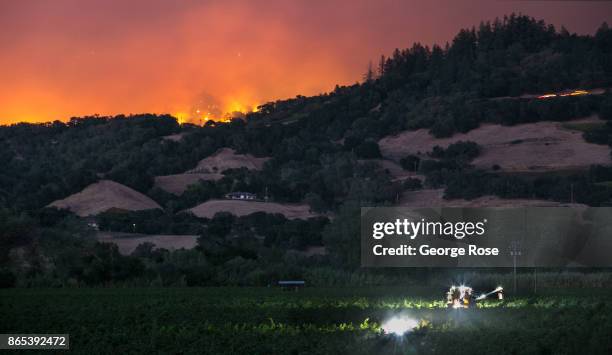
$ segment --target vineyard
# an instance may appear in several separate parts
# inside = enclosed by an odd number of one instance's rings
[[[443,290],[384,288],[308,288],[295,292],[271,288],[212,288],[140,289],[126,288],[104,289],[13,289],[0,291],[0,333],[69,333],[72,353],[129,354],[139,353],[148,354],[234,353],[239,354],[316,354],[320,353],[351,354],[395,353],[504,354],[537,354],[610,353],[612,347],[612,305],[604,301],[612,295],[612,290],[561,289],[549,290],[545,294],[518,296],[508,295],[504,301],[490,300],[480,304],[477,309],[455,310],[445,308]],[[413,320],[414,328],[402,335],[388,334],[381,325],[393,317]]]

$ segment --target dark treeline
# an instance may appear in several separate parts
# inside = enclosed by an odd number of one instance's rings
[[[406,157],[404,163],[417,162],[418,171],[426,176],[425,185],[431,188],[438,188],[445,187],[445,198],[454,199],[465,199],[469,200],[484,196],[491,195],[509,199],[536,199],[556,201],[566,203],[579,203],[591,206],[610,206],[612,202],[612,190],[608,184],[612,179],[612,167],[593,165],[588,171],[560,174],[553,172],[532,175],[508,174],[496,172],[500,168],[494,165],[490,171],[476,169],[469,163],[480,154],[481,149],[475,142],[459,142],[450,145],[445,149],[436,146],[427,156],[435,159],[423,159],[413,156]]]
[[[54,209],[44,209],[32,216],[18,216],[5,209],[0,209],[0,287],[23,286],[64,286],[129,284],[134,285],[184,285],[191,286],[230,285],[265,285],[282,278],[302,278],[309,267],[330,267],[327,256],[309,256],[305,253],[308,247],[323,245],[323,232],[329,223],[328,218],[314,218],[307,220],[289,220],[282,216],[257,213],[242,217],[236,217],[226,213],[219,213],[214,218],[202,220],[189,215],[164,216],[155,211],[134,212],[130,213],[108,212],[100,216],[101,229],[111,228],[133,232],[132,225],[136,223],[139,232],[174,232],[185,231],[201,235],[196,249],[171,251],[156,248],[150,243],[142,243],[129,255],[122,255],[115,244],[97,242],[92,231],[84,221],[67,212]],[[154,214],[161,224],[152,224],[145,214]]]
[[[219,197],[233,189],[239,188],[263,195],[266,190],[274,200],[296,202],[307,198],[318,203],[321,209],[333,208],[339,200],[353,195],[360,200],[359,191],[375,189],[365,199],[380,202],[394,194],[389,189],[388,178],[376,165],[358,162],[359,155],[330,140],[301,138],[301,133],[292,131],[297,127],[280,126],[277,140],[271,160],[262,172],[248,172],[240,169],[226,172],[227,178],[215,183],[203,184],[188,191],[181,200],[153,187],[153,177],[183,172],[194,167],[198,161],[222,147],[233,147],[242,152],[262,153],[243,145],[253,136],[262,137],[275,137],[274,128],[254,132],[248,124],[239,119],[227,124],[209,124],[204,127],[180,126],[170,116],[139,115],[127,117],[93,117],[73,119],[67,124],[56,122],[49,124],[21,124],[0,128],[0,138],[4,143],[1,149],[5,164],[0,172],[0,204],[22,210],[35,210],[73,193],[100,179],[109,179],[124,184],[164,202],[173,209],[190,207],[209,198]],[[379,154],[377,145],[372,142],[374,153],[365,145],[359,149],[366,158]],[[180,142],[164,139],[163,136],[181,131],[186,134]]]

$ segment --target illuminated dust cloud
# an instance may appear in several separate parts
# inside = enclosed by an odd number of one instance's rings
[[[395,316],[385,321],[381,324],[381,328],[386,334],[390,334],[398,336],[401,336],[414,330],[418,325],[419,321],[410,317],[406,316]]]

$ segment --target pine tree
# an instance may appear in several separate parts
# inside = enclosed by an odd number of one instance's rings
[[[367,83],[371,83],[374,79],[375,74],[374,74],[372,61],[370,61],[366,72],[363,77],[364,82]]]
[[[385,73],[385,69],[386,59],[384,55],[381,55],[378,66],[377,70],[378,72],[378,77],[382,77]]]

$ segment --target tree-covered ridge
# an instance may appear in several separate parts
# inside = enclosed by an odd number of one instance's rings
[[[368,73],[363,83],[337,88],[331,93],[268,103],[260,106],[258,111],[228,123],[208,123],[203,127],[180,125],[170,116],[147,115],[74,118],[67,123],[21,124],[0,128],[0,156],[5,166],[0,172],[0,200],[2,204],[20,209],[35,209],[75,192],[102,178],[116,181],[148,194],[160,202],[181,207],[223,194],[237,187],[261,194],[268,191],[275,200],[295,202],[307,199],[322,210],[335,209],[341,203],[350,199],[368,203],[393,202],[398,192],[385,173],[373,164],[359,161],[360,158],[375,158],[380,155],[376,142],[379,138],[408,129],[427,128],[436,136],[442,137],[473,129],[483,122],[511,124],[549,120],[566,120],[606,110],[612,100],[610,95],[563,97],[547,100],[510,97],[526,93],[543,93],[568,88],[610,87],[612,80],[612,31],[604,23],[594,36],[577,36],[526,16],[512,15],[500,20],[463,30],[445,47],[415,44],[409,49],[397,50],[388,58],[381,58],[376,72]],[[154,176],[185,172],[200,160],[222,147],[231,147],[242,153],[273,157],[261,172],[234,172],[218,183],[208,183],[187,191],[184,199],[175,200],[153,187]],[[185,133],[180,141],[166,140],[165,135]],[[596,138],[597,142],[605,142],[609,133],[599,130]]]
[[[553,26],[526,16],[512,15],[503,19],[480,24],[479,28],[461,30],[451,43],[443,48],[434,44],[432,48],[416,43],[410,48],[402,50],[396,49],[389,58],[382,56],[376,72],[366,73],[363,84],[337,88],[332,94],[308,98],[302,97],[263,105],[260,111],[250,117],[290,120],[307,117],[314,128],[324,122],[320,133],[337,138],[348,135],[363,136],[381,136],[400,130],[434,126],[439,121],[449,121],[458,126],[458,130],[474,128],[461,123],[469,119],[470,107],[461,107],[471,100],[496,97],[517,96],[527,93],[546,93],[572,88],[609,87],[612,82],[612,31],[604,23],[593,37],[570,34],[564,28],[557,32]]]
[[[394,52],[392,57],[381,62],[382,81],[389,87],[401,87],[410,81],[410,87],[427,95],[443,95],[455,92],[472,92],[481,97],[517,96],[526,93],[533,93],[577,87],[595,87],[608,86],[611,81],[612,62],[609,56],[612,46],[612,36],[607,24],[603,24],[594,36],[580,36],[570,33],[562,27],[559,32],[553,26],[526,16],[514,15],[482,23],[476,28],[461,30],[451,43],[444,48],[435,45],[430,49],[417,43],[412,48]]]
[[[333,274],[350,278],[359,261],[359,206],[395,205],[403,191],[444,187],[448,198],[475,198],[486,194],[509,198],[535,198],[602,206],[612,202],[612,168],[596,167],[569,175],[552,174],[526,178],[504,174],[495,169],[479,171],[470,164],[482,149],[474,142],[462,142],[398,160],[405,170],[419,175],[399,181],[380,164],[379,138],[423,127],[439,138],[474,129],[484,122],[509,125],[547,120],[564,121],[597,113],[606,123],[585,130],[584,137],[590,142],[612,145],[612,96],[609,91],[596,95],[557,97],[545,100],[521,95],[612,86],[612,31],[604,24],[594,37],[571,35],[528,17],[513,15],[475,29],[462,30],[448,46],[428,48],[418,44],[380,60],[377,70],[366,73],[363,83],[336,88],[330,93],[262,104],[258,111],[226,123],[207,122],[203,127],[178,123],[174,116],[149,114],[108,117],[93,116],[42,124],[19,124],[0,127],[0,266],[0,283],[15,284],[15,274],[22,284],[101,284],[133,281],[171,285],[264,284],[278,277],[303,277],[310,266],[322,268],[320,279]],[[80,190],[101,179],[116,181],[148,195],[165,209],[135,212],[111,211],[98,216],[103,231],[191,234],[201,235],[199,250],[170,252],[143,245],[134,256],[121,256],[115,246],[96,243],[84,221],[67,212],[43,207]],[[335,216],[330,220],[323,218],[300,222],[261,213],[240,217],[220,213],[209,221],[179,212],[233,191],[247,191],[280,202],[306,202],[313,211]],[[234,169],[222,172],[225,177],[191,186],[179,197],[154,187],[155,176],[184,173],[224,146],[259,157],[270,157],[261,171]],[[324,245],[329,254],[312,259],[290,250]],[[11,250],[24,249],[23,258],[10,265]],[[180,135],[180,140],[166,139],[170,135]]]

